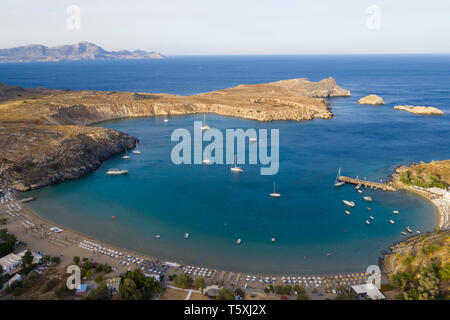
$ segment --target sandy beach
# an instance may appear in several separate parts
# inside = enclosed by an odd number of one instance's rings
[[[406,190],[412,192],[425,198],[431,202],[435,207],[439,217],[438,223],[435,229],[448,229],[450,226],[450,192],[443,189],[434,188],[430,188],[426,189],[414,186],[408,186],[398,181],[395,181],[395,186],[400,189]]]
[[[128,250],[112,246],[60,225],[55,224],[40,217],[18,200],[13,198],[9,201],[0,205],[0,217],[7,219],[6,229],[17,237],[17,240],[27,244],[19,250],[26,249],[52,256],[57,256],[61,258],[60,268],[64,268],[71,264],[74,256],[85,257],[97,262],[107,264],[113,267],[113,271],[109,276],[114,277],[131,269],[139,268],[143,269],[144,273],[159,275],[165,275],[185,273],[194,278],[205,278],[208,284],[222,284],[227,287],[240,287],[250,292],[263,293],[264,287],[287,284],[293,286],[297,284],[304,286],[309,291],[316,289],[321,291],[327,288],[332,289],[342,285],[351,285],[365,283],[369,275],[363,270],[359,273],[324,275],[318,275],[314,276],[297,274],[290,275],[244,274],[222,270],[210,269],[199,266],[184,266],[174,263],[160,260],[154,257],[150,257]],[[62,229],[61,233],[49,230],[54,227]]]

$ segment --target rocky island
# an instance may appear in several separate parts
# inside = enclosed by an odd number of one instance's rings
[[[0,84],[0,146],[3,151],[0,157],[0,173],[2,186],[14,188],[18,190],[30,190],[66,180],[81,177],[97,167],[109,157],[135,145],[137,139],[127,134],[109,129],[87,125],[106,120],[131,117],[143,117],[177,115],[200,113],[212,113],[261,121],[330,119],[333,115],[329,109],[329,103],[323,98],[341,96],[349,96],[350,92],[337,85],[335,79],[329,78],[315,83],[305,79],[292,79],[263,84],[241,85],[231,88],[190,96],[148,93],[56,90],[41,88],[28,89]]]
[[[401,110],[420,115],[443,115],[444,113],[443,111],[434,107],[419,106],[405,105],[394,106],[395,111],[396,110]]]
[[[377,105],[382,105],[384,104],[384,100],[380,97],[376,95],[372,94],[369,95],[358,100],[358,104]]]
[[[130,59],[144,59],[165,58],[165,56],[157,52],[148,52],[141,50],[130,51],[126,50],[116,51],[108,51],[92,43],[84,41],[75,44],[50,47],[42,45],[30,45],[4,49],[0,49],[0,63],[21,62],[55,62],[71,60],[107,60]]]

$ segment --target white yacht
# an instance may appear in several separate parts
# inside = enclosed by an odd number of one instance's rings
[[[204,113],[203,126],[202,124],[201,129],[202,131],[207,130],[211,129],[210,128],[206,123],[206,119],[205,121],[206,118]]]
[[[166,119],[164,119],[164,122],[168,122],[169,121],[166,117]]]
[[[407,233],[402,231],[401,234],[406,235],[407,235]]]
[[[114,169],[109,169],[107,172],[108,175],[120,175],[127,174],[128,172],[128,170],[122,169],[118,169],[112,168]]]
[[[335,187],[341,186],[345,184],[345,182],[343,181],[339,181],[339,177],[341,176],[341,168],[339,168],[338,173],[336,177],[334,185],[335,185]]]
[[[368,225],[370,225],[370,221],[368,220],[367,220],[364,222]]]
[[[184,237],[186,239],[188,239],[190,236],[189,232],[188,234],[187,232]]]
[[[162,236],[158,234],[154,237],[159,238]]]
[[[371,200],[372,202],[372,197],[368,196],[364,196],[363,199],[370,202]]]
[[[239,240],[238,238],[236,242],[239,246],[241,244],[242,240],[240,237]]]
[[[368,217],[372,220],[374,220],[376,219],[372,216],[370,216]]]
[[[235,154],[235,158],[234,167],[231,167],[231,171],[234,172],[239,172],[237,173],[243,172],[243,169],[237,166],[237,158]]]
[[[276,192],[276,185],[274,181],[274,188],[273,193],[268,194],[272,197],[280,197],[281,195],[281,194]]]
[[[136,154],[140,154],[141,152],[139,150],[139,145],[140,144],[136,143],[136,150],[133,150],[133,153]]]
[[[357,190],[358,192],[358,193],[362,194],[363,192],[361,190]]]
[[[122,159],[130,159],[130,157],[127,152],[127,148],[124,150],[126,151],[124,156],[122,156]]]
[[[360,189],[361,185],[360,183],[355,187],[358,191]]]
[[[351,207],[355,207],[355,203],[352,201],[343,200],[343,203],[348,206]]]
[[[276,238],[274,237],[273,236],[271,240],[273,244],[274,243],[276,242]]]
[[[393,220],[389,219],[389,221],[391,224],[395,224],[395,222]]]
[[[348,215],[352,214],[349,212],[351,211],[346,210],[345,209],[345,213]]]
[[[413,231],[409,226],[405,228],[407,232],[408,231],[410,233],[414,232]]]
[[[398,214],[400,212],[398,210],[394,210],[393,212],[394,214]]]

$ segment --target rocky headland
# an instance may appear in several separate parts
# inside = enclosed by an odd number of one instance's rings
[[[241,85],[231,88],[190,96],[148,93],[56,90],[41,88],[28,89],[0,84],[0,146],[3,151],[0,157],[0,187],[10,187],[20,190],[28,190],[71,179],[75,179],[84,175],[96,168],[109,157],[135,145],[137,139],[127,134],[109,129],[87,125],[102,121],[121,118],[178,115],[201,113],[213,113],[261,121],[330,119],[333,115],[329,109],[329,103],[323,98],[341,96],[349,96],[350,92],[337,85],[334,79],[330,78],[317,82],[312,82],[306,79],[293,79],[263,84]]]
[[[376,95],[372,94],[369,95],[358,100],[358,104],[377,105],[382,105],[384,104],[384,100],[380,97]]]
[[[443,111],[437,108],[433,107],[420,106],[404,105],[393,106],[395,110],[401,110],[420,115],[443,115],[444,113]]]

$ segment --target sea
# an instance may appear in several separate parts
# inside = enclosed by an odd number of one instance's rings
[[[145,92],[190,95],[245,84],[253,84],[295,78],[307,78],[314,81],[333,76],[340,86],[351,91],[351,97],[328,98],[334,117],[329,120],[260,122],[211,114],[206,115],[206,124],[223,132],[227,129],[279,129],[279,172],[275,175],[260,175],[261,164],[240,164],[244,172],[238,174],[230,172],[230,165],[173,164],[171,152],[176,143],[170,140],[173,130],[184,128],[192,132],[194,121],[203,121],[203,115],[171,116],[166,123],[163,117],[128,119],[103,122],[96,125],[126,132],[138,138],[141,155],[130,153],[132,159],[124,160],[119,154],[106,161],[99,169],[80,179],[32,191],[22,195],[37,197],[29,206],[42,217],[116,246],[178,263],[238,272],[264,274],[329,274],[343,272],[364,272],[369,265],[377,264],[382,251],[406,237],[400,233],[408,226],[423,233],[433,231],[439,221],[436,209],[428,200],[407,191],[385,192],[362,187],[363,194],[358,193],[354,185],[334,186],[338,169],[342,167],[342,175],[365,178],[375,181],[386,180],[398,165],[448,159],[450,154],[450,55],[300,55],[296,56],[176,56],[161,60],[83,61],[40,63],[0,64],[0,82],[27,87],[45,87],[59,89]],[[423,116],[392,109],[396,105],[416,105],[433,106],[446,112],[444,116]],[[380,106],[357,105],[357,100],[369,94],[378,94],[387,104]],[[109,168],[129,169],[128,175],[112,177],[105,174]],[[269,197],[275,181],[280,198]],[[355,208],[347,208],[341,200],[355,201]],[[362,196],[372,196],[372,202],[365,201]]]

